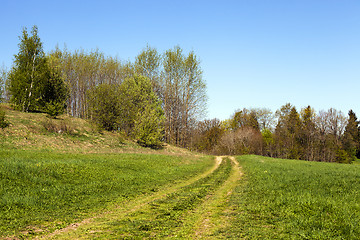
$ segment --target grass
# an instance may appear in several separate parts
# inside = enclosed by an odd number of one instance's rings
[[[237,158],[245,174],[233,194],[229,205],[232,209],[233,223],[231,227],[224,230],[222,235],[229,238],[260,239],[359,239],[360,231],[360,165],[347,165],[267,158],[258,156],[242,156]]]
[[[211,167],[213,160],[209,157],[155,155],[133,154],[87,154],[59,153],[50,151],[24,150],[11,149],[13,150],[0,150],[0,231],[3,236],[19,236],[33,234],[42,231],[51,231],[90,216],[115,204],[119,204],[130,199],[152,193],[171,184],[198,174]]]
[[[26,113],[13,110],[8,104],[0,104],[0,106],[4,109],[6,114],[5,118],[11,124],[2,130],[0,127],[0,148],[7,149],[38,150],[47,150],[68,153],[68,152],[83,153],[141,153],[150,154],[191,155],[194,154],[184,149],[166,145],[162,150],[156,150],[141,147],[133,141],[122,134],[117,132],[106,132],[108,131],[99,132],[97,128],[88,121],[81,119],[72,117],[68,115],[62,115],[55,119],[50,119],[43,113]]]
[[[55,238],[76,239],[84,237],[92,239],[96,238],[101,239],[145,239],[149,238],[162,239],[172,238],[189,239],[193,237],[193,233],[188,231],[187,226],[184,225],[189,215],[213,194],[224,182],[228,177],[232,167],[230,161],[225,160],[214,172],[192,183],[181,188],[174,192],[161,197],[152,201],[136,210],[124,215],[120,212],[95,220],[91,227],[85,227],[76,232],[70,233]]]
[[[241,156],[236,158],[244,175],[240,177],[238,165],[227,158],[214,172],[213,157],[198,155],[183,149],[167,146],[160,150],[144,149],[118,133],[96,131],[89,122],[64,115],[54,120],[41,113],[23,113],[14,111],[7,105],[3,105],[10,126],[0,130],[0,238],[31,238],[35,236],[71,239],[84,237],[106,239],[117,238],[164,238],[189,239],[193,238],[224,239],[360,239],[360,159],[349,165],[266,158],[258,156]],[[83,221],[76,229],[56,235],[48,234],[56,230]]]

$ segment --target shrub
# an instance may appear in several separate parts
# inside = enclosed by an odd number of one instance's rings
[[[63,112],[64,114],[64,103],[62,102],[51,101],[45,104],[45,110],[48,115],[52,118],[56,118],[57,116],[62,114]]]
[[[69,122],[64,120],[59,120],[47,119],[43,122],[42,123],[43,127],[49,132],[63,134],[63,133],[71,135],[76,135],[76,131],[74,127]]]
[[[10,125],[9,124],[9,123],[6,119],[5,112],[4,110],[0,108],[0,128],[4,128]]]

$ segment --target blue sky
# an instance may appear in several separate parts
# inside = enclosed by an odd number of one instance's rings
[[[299,109],[310,105],[317,110],[333,107],[346,113],[352,108],[360,119],[360,0],[277,0],[197,1],[193,0],[155,1],[75,1],[38,1],[0,0],[0,64],[10,68],[14,55],[18,50],[19,37],[23,26],[29,29],[36,24],[46,52],[52,50],[58,44],[61,48],[65,43],[69,50],[81,49],[90,50],[98,48],[107,55],[133,61],[136,55],[148,44],[162,52],[179,44],[187,53],[192,50],[200,57],[209,99],[208,106],[208,118],[228,119],[236,109],[255,107],[265,107],[275,111],[289,101]]]

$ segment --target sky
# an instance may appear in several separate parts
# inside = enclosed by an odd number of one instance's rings
[[[360,0],[274,0],[198,1],[194,0],[150,1],[117,1],[103,0],[99,1],[63,0],[42,1],[38,0],[0,0],[0,65],[10,69],[13,61],[13,57],[18,51],[19,37],[24,26],[29,30],[36,24],[46,53],[52,50],[58,45],[61,49],[65,44],[67,49],[73,51],[77,49],[91,50],[98,49],[106,55],[132,61],[148,45],[162,52],[178,45],[187,53],[193,50],[200,59],[203,77],[207,84],[208,105],[207,118],[228,119],[237,109],[248,108],[268,108],[274,112],[286,103],[292,103],[298,110],[309,105],[318,111],[334,108],[346,114],[351,109],[360,117]]]

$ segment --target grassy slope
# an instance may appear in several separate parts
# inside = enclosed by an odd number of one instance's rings
[[[244,175],[232,197],[231,206],[234,210],[234,225],[225,231],[227,236],[233,238],[260,239],[356,239],[360,236],[360,165],[347,165],[266,158],[257,156],[240,156],[238,160],[243,169]]]
[[[10,127],[3,129],[0,128],[0,148],[6,149],[39,150],[47,150],[61,152],[92,153],[132,153],[161,154],[182,155],[186,154],[191,155],[193,154],[183,149],[167,146],[161,150],[154,150],[147,148],[143,148],[139,146],[131,140],[126,138],[120,134],[106,131],[102,132],[97,131],[95,127],[87,121],[77,118],[73,118],[67,115],[63,115],[55,119],[46,118],[46,114],[40,113],[24,113],[12,110],[7,104],[0,104],[1,107],[5,108],[6,114],[6,118],[10,123]]]
[[[201,173],[213,166],[213,157],[197,156],[184,150],[168,146],[159,151],[143,148],[128,140],[122,141],[120,135],[106,132],[101,134],[92,130],[92,126],[85,121],[64,116],[57,120],[52,120],[51,125],[67,130],[60,133],[47,131],[45,127],[49,124],[44,114],[22,113],[7,109],[6,113],[11,126],[0,131],[0,236],[28,236],[39,231],[51,231],[87,217],[139,196],[150,194],[171,184]]]

